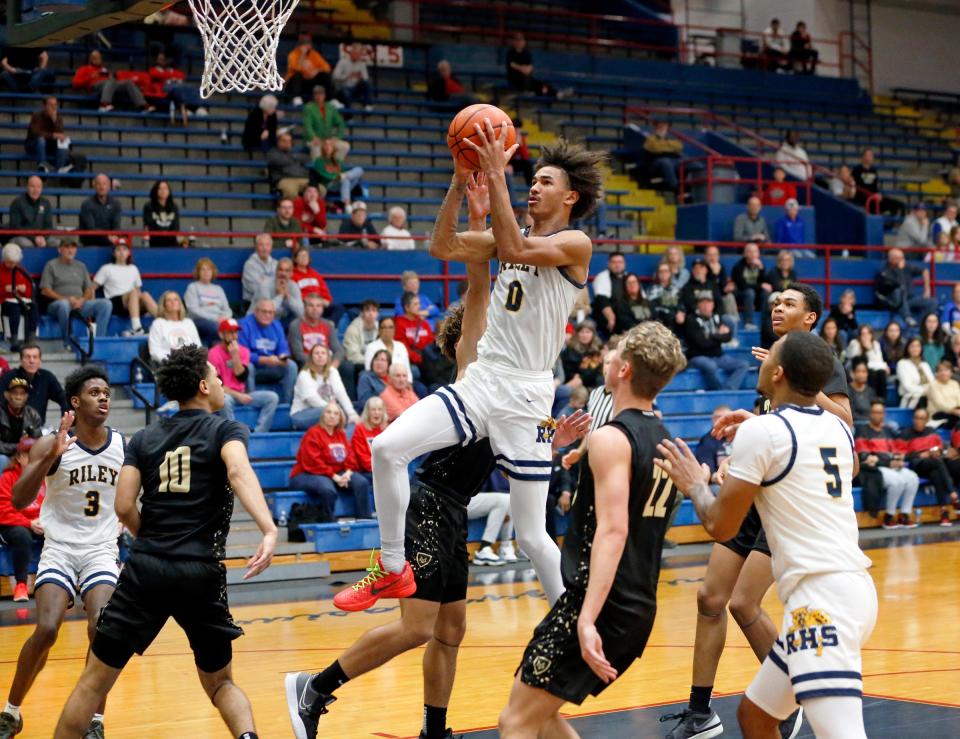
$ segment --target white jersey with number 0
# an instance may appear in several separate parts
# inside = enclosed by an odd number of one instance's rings
[[[736,478],[763,487],[755,501],[772,554],[772,567],[781,600],[786,603],[800,580],[807,575],[842,572],[862,572],[871,564],[859,547],[857,523],[852,496],[853,440],[847,427],[839,418],[819,408],[786,405],[769,414],[749,419],[739,428],[734,441],[729,474]]]
[[[478,344],[478,358],[483,361],[531,372],[552,371],[566,339],[565,330],[573,304],[584,285],[573,280],[562,267],[543,267],[501,262],[487,313],[487,328]]]
[[[39,519],[47,538],[55,542],[82,545],[95,545],[117,540],[118,532],[118,520],[114,509],[117,478],[124,461],[124,443],[122,435],[115,430],[107,429],[108,437],[104,446],[96,450],[87,449],[78,440],[60,457],[46,477],[46,493]]]

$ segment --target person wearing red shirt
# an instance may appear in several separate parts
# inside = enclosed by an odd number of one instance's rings
[[[357,471],[365,477],[372,483],[372,461],[371,446],[373,439],[381,433],[388,425],[386,409],[382,400],[375,396],[368,399],[363,409],[360,422],[355,426],[351,442],[352,449],[357,463]]]
[[[107,111],[114,109],[114,98],[117,92],[123,92],[136,109],[146,112],[152,112],[156,109],[148,104],[142,92],[133,79],[118,80],[112,72],[104,65],[101,53],[97,50],[92,50],[88,57],[88,63],[78,68],[72,80],[72,86],[77,92],[93,95],[100,95],[100,110]]]
[[[354,498],[356,519],[371,519],[370,484],[363,475],[354,473],[358,469],[352,448],[345,434],[345,417],[337,402],[332,400],[324,410],[319,422],[305,433],[297,453],[296,463],[291,472],[290,481],[291,489],[303,489],[321,509],[320,522],[333,522],[338,491],[350,492]]]
[[[797,194],[796,185],[786,181],[786,172],[780,167],[775,167],[773,174],[773,181],[768,183],[764,192],[763,201],[763,205],[778,206],[783,206],[789,199],[797,199]]]
[[[24,316],[26,344],[34,341],[39,320],[38,309],[33,293],[33,283],[28,273],[20,266],[23,256],[21,246],[12,242],[5,245],[0,253],[1,260],[0,265],[0,314],[9,320],[10,351],[17,352],[21,349],[18,336],[21,316]]]
[[[0,476],[0,541],[10,549],[14,568],[15,584],[13,599],[16,603],[29,600],[27,582],[28,571],[32,556],[34,543],[43,541],[43,530],[39,523],[38,519],[45,492],[45,483],[41,484],[40,491],[37,497],[27,508],[20,510],[14,508],[12,500],[12,490],[29,458],[29,452],[36,440],[27,436],[19,442],[15,456],[12,462]]]
[[[319,295],[323,304],[323,314],[335,327],[346,311],[342,305],[335,303],[325,280],[311,265],[311,253],[309,248],[305,246],[299,246],[293,253],[294,268],[292,278],[299,288],[304,301],[310,293]]]
[[[314,185],[307,185],[300,196],[294,199],[294,218],[300,222],[303,233],[322,236],[326,234],[327,222],[327,216],[325,202],[320,196],[319,189]],[[311,243],[322,246],[324,242],[320,239],[311,239]],[[309,265],[309,255],[308,253],[307,265]]]
[[[419,366],[422,360],[421,351],[434,342],[434,334],[429,323],[420,316],[420,301],[417,293],[407,292],[402,296],[403,315],[395,317],[396,338],[406,346],[411,362]]]
[[[380,396],[384,403],[387,413],[388,421],[392,422],[404,411],[416,403],[419,398],[412,388],[407,367],[398,363],[393,363],[390,367],[388,377],[388,384]]]

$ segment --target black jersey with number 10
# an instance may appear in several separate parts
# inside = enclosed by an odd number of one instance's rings
[[[185,410],[169,418],[161,419],[135,434],[127,447],[124,465],[136,467],[140,472],[143,487],[140,529],[132,550],[157,556],[182,559],[221,560],[225,555],[225,545],[232,513],[234,496],[221,455],[223,445],[235,439],[247,445],[250,433],[246,426],[200,410]]]

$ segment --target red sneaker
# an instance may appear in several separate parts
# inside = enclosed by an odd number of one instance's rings
[[[29,600],[28,589],[26,583],[16,583],[13,594],[13,602],[25,602]]]
[[[339,592],[334,598],[334,604],[338,609],[346,611],[360,611],[370,608],[381,598],[402,598],[412,596],[416,591],[416,584],[410,564],[405,561],[402,573],[391,573],[384,571],[379,558],[374,551],[371,555],[370,565],[367,569],[368,574],[355,584]]]

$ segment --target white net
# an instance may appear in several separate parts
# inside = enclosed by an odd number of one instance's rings
[[[277,51],[280,35],[299,0],[188,0],[203,41],[205,60],[200,92],[204,99],[215,93],[280,90],[283,86],[283,79],[277,69]]]

